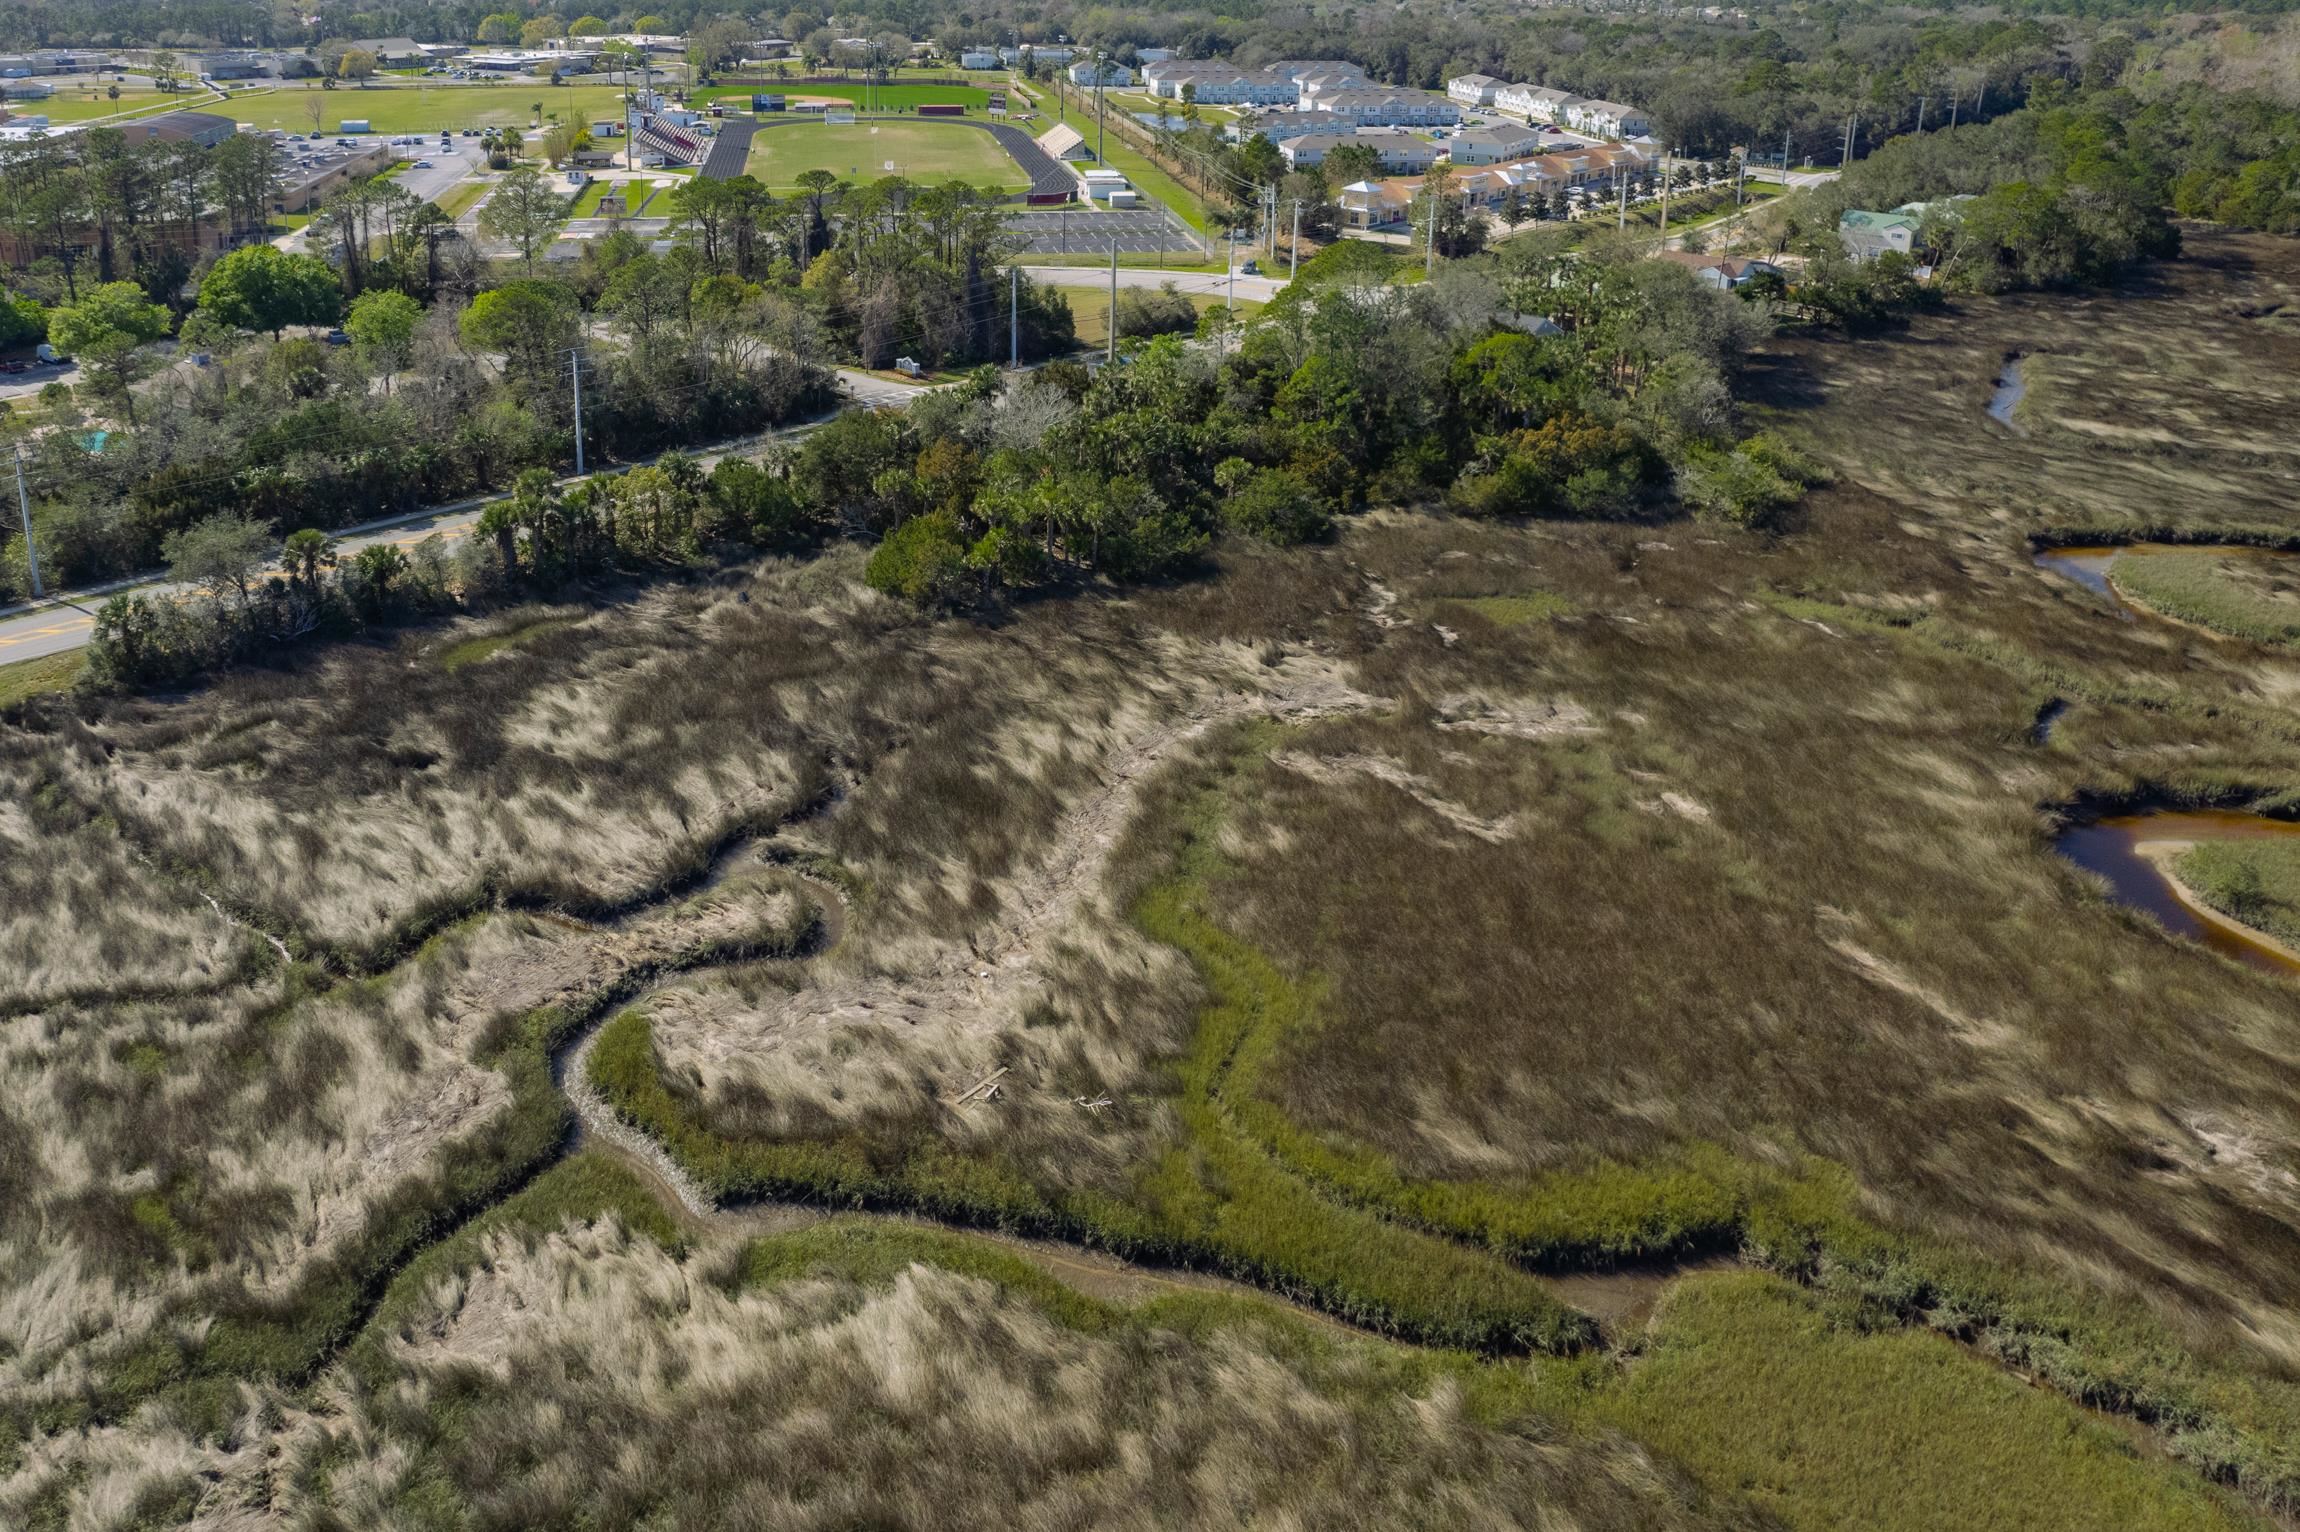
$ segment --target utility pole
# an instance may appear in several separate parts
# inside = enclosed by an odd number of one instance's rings
[[[1010,265],[1010,367],[1019,370],[1019,267]]]
[[[1659,168],[1661,180],[1660,237],[1659,249],[1666,250],[1668,207],[1670,183],[1669,164],[1670,152],[1665,146],[1660,157]]]
[[[1108,314],[1108,337],[1106,359],[1114,364],[1117,333],[1116,309],[1118,298],[1118,240],[1114,235],[1111,240],[1110,292]]]
[[[1840,169],[1849,166],[1857,120],[1857,110],[1849,116],[1841,153]]]
[[[1299,254],[1299,232],[1301,213],[1301,200],[1297,197],[1294,201],[1293,221],[1289,249],[1289,282],[1293,279],[1298,268]]]
[[[1617,220],[1617,231],[1626,231],[1626,209],[1628,178],[1617,163],[1615,169],[1619,194]]]
[[[1929,102],[1929,96],[1921,96],[1916,129],[1921,134],[1924,130],[1924,126],[1927,106]]]
[[[1790,155],[1791,129],[1785,125],[1783,140],[1782,163],[1782,185],[1785,193],[1788,186]]]
[[[1433,187],[1424,179],[1424,199],[1427,205],[1427,216],[1425,263],[1425,280],[1434,276],[1435,247],[1435,234],[1439,216],[1439,200]]]
[[[1278,201],[1276,185],[1265,188],[1265,219],[1267,238],[1267,257],[1274,266],[1276,249],[1275,233],[1276,211]]]
[[[1095,56],[1095,92],[1097,133],[1096,158],[1098,165],[1108,164],[1104,155],[1104,82],[1106,66],[1105,62],[1106,54],[1101,50],[1097,50]]]
[[[585,474],[585,465],[581,393],[580,388],[580,351],[570,348],[571,375],[573,390],[575,461],[575,471],[578,476]]]
[[[1225,224],[1228,243],[1228,288],[1227,303],[1228,317],[1233,323],[1235,318],[1236,242],[1236,230],[1234,224]]]
[[[11,452],[14,463],[22,528],[25,541],[32,596],[37,600],[43,593],[37,557],[36,546],[20,449],[12,446]]]

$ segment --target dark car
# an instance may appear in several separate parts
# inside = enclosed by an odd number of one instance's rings
[[[338,329],[332,329],[323,337],[327,345],[334,346],[346,346],[350,344],[350,339],[344,330]]]

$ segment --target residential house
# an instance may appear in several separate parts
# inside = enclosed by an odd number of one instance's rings
[[[1447,83],[1446,92],[1449,98],[1466,107],[1490,108],[1495,106],[1498,94],[1508,83],[1490,75],[1474,73],[1452,78]]]
[[[999,53],[992,48],[971,48],[961,51],[958,62],[961,68],[969,70],[991,70],[1000,67],[1001,61]]]
[[[1619,103],[1599,99],[1574,102],[1566,110],[1566,125],[1595,136],[1617,139],[1631,138],[1650,132],[1651,119],[1639,109]]]
[[[1890,251],[1913,256],[1923,218],[1922,209],[1912,212],[1905,208],[1886,212],[1850,210],[1841,215],[1838,230],[1841,244],[1846,254],[1855,261],[1867,261]]]
[[[1348,119],[1360,126],[1449,126],[1461,122],[1460,107],[1451,100],[1425,92],[1405,90],[1364,89],[1338,92],[1319,101],[1318,108]]]
[[[0,94],[10,101],[25,100],[46,100],[53,96],[54,88],[48,81],[25,79],[10,79],[0,86]]]
[[[1763,277],[1784,275],[1781,267],[1761,258],[1719,256],[1683,251],[1663,251],[1659,258],[1681,266],[1692,272],[1697,280],[1710,287],[1728,291],[1740,288]]]
[[[1313,133],[1288,140],[1279,147],[1290,168],[1301,169],[1322,163],[1328,154],[1343,147],[1365,147],[1376,151],[1382,171],[1394,174],[1419,174],[1430,169],[1438,157],[1438,146],[1426,140],[1402,133]]]
[[[1071,65],[1067,71],[1070,81],[1075,85],[1083,87],[1126,87],[1132,85],[1135,77],[1132,69],[1118,63],[1107,61],[1098,66],[1093,60],[1084,60]]]
[[[1448,140],[1449,158],[1454,165],[1487,165],[1525,158],[1540,152],[1544,139],[1542,131],[1529,127],[1477,128],[1465,129]]]
[[[1058,67],[1068,65],[1076,57],[1077,49],[1063,45],[1025,44],[1021,47],[1003,46],[997,50],[1000,60],[1007,65],[1019,65],[1026,52],[1036,64]]]
[[[1178,57],[1176,49],[1163,47],[1143,47],[1136,50],[1137,63],[1144,65],[1167,61]]]

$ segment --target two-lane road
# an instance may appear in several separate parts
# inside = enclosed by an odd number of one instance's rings
[[[48,604],[0,620],[0,665],[39,658],[84,646],[90,641],[97,611],[109,596],[130,590],[142,595],[178,599],[190,596],[194,588],[156,577],[142,582],[126,582],[89,592],[68,592]],[[404,518],[338,533],[338,556],[346,560],[364,548],[386,545],[408,549],[431,537],[450,543],[468,536],[487,505],[506,496],[486,495]],[[857,371],[838,369],[842,401],[874,409],[901,408],[929,388],[899,383]],[[728,454],[751,449],[768,440],[785,440],[806,434],[822,422],[817,421],[715,445],[696,454],[706,468]]]

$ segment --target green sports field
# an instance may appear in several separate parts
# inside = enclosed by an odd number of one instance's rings
[[[27,100],[8,103],[8,111],[19,116],[45,115],[54,123],[81,122],[123,113],[153,111],[173,100],[188,106],[199,106],[206,92],[177,92],[172,98],[154,90],[124,88],[116,101],[103,93],[107,87],[99,86],[92,95],[85,89],[59,88],[55,95],[45,100]]]
[[[543,84],[379,86],[363,89],[313,90],[297,81],[275,90],[249,93],[204,108],[265,129],[310,132],[309,103],[316,99],[321,107],[320,131],[336,132],[344,119],[364,119],[380,134],[435,134],[443,128],[526,127],[533,121],[535,104],[561,119],[581,123],[621,116],[622,87],[604,84],[553,87]]]
[[[924,184],[959,180],[1007,191],[1027,189],[1030,180],[990,135],[970,126],[922,120],[840,124],[805,123],[765,128],[755,137],[746,168],[749,174],[774,190],[794,187],[800,175],[812,169],[826,170],[841,179],[860,184],[894,173]]]
[[[982,87],[891,83],[869,88],[871,110],[908,111],[920,105],[959,105],[976,114],[987,108],[988,91]],[[746,109],[752,94],[782,94],[791,98],[810,97],[848,101],[861,105],[866,88],[859,84],[821,83],[794,80],[765,86],[717,87],[697,92],[698,98],[739,103]]]

